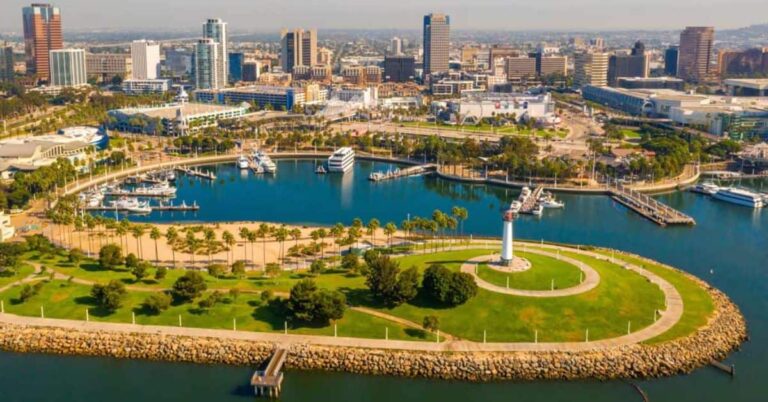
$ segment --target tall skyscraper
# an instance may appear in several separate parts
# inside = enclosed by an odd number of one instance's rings
[[[294,66],[304,66],[311,67],[317,64],[317,31],[313,29],[308,30],[299,29],[295,30],[283,30],[281,33],[281,66],[284,73],[292,73]]]
[[[62,27],[60,9],[49,4],[43,4],[33,3],[30,7],[23,7],[23,24],[27,70],[30,73],[36,74],[39,79],[46,81],[50,80],[50,71],[49,54],[51,50],[63,49]]]
[[[415,60],[413,56],[399,55],[393,55],[391,56],[386,56],[384,62],[384,80],[388,82],[407,82],[415,78]]]
[[[720,50],[718,54],[718,70],[722,78],[735,77],[763,77],[768,76],[768,48],[754,48],[750,49],[737,51],[731,50]]]
[[[390,46],[390,55],[395,56],[400,55],[402,52],[402,41],[399,37],[395,37],[391,39]]]
[[[220,19],[208,19],[203,25],[203,39],[210,39],[217,43],[217,62],[215,66],[215,73],[217,76],[217,81],[221,87],[227,86],[229,69],[228,56],[227,24]]]
[[[687,27],[680,34],[679,56],[678,63],[678,77],[689,81],[700,82],[706,80],[710,75],[712,71],[711,67],[714,36],[714,27]]]
[[[443,14],[430,14],[423,17],[423,72],[425,76],[449,71],[450,22],[450,17]]]
[[[643,43],[638,40],[629,55],[624,54],[619,56],[619,54],[610,56],[608,70],[608,82],[610,86],[617,86],[618,82],[618,78],[625,77],[636,77],[647,78],[649,74],[649,60],[645,52],[645,47]]]
[[[5,81],[12,81],[14,78],[14,71],[13,48],[10,46],[0,47],[0,82]]]
[[[78,86],[87,84],[86,58],[84,49],[63,49],[59,50],[52,50],[49,55],[50,63],[50,86],[60,86],[65,87]]]
[[[137,40],[132,42],[131,47],[132,71],[131,79],[140,80],[157,79],[159,74],[160,66],[160,46],[156,43],[145,40]]]
[[[666,49],[664,58],[665,64],[664,70],[666,75],[671,76],[677,76],[678,69],[679,49],[676,45]]]
[[[229,67],[229,78],[230,82],[238,82],[243,80],[243,66],[245,59],[244,53],[240,52],[231,52],[228,54],[229,60],[228,59]]]
[[[218,58],[220,53],[219,48],[219,44],[212,39],[207,38],[198,40],[195,46],[194,57],[194,63],[195,85],[196,89],[216,89],[224,87],[224,83],[220,82],[221,76],[217,70],[221,67]]]
[[[574,59],[574,84],[578,86],[592,85],[593,86],[606,86],[608,83],[608,71],[609,57],[608,53],[584,51],[575,54]]]

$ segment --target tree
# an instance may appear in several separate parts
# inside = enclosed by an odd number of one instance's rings
[[[229,261],[233,258],[229,258],[232,256],[233,248],[236,243],[236,240],[234,235],[230,232],[226,230],[222,233],[222,239],[227,246],[228,256],[228,261]]]
[[[117,280],[112,280],[106,285],[96,284],[92,286],[91,295],[96,301],[97,305],[111,312],[113,312],[119,308],[120,308],[123,299],[127,292],[123,283]]]
[[[178,233],[175,227],[172,226],[167,229],[165,236],[167,243],[170,247],[172,251],[173,266],[176,267],[175,253],[176,247],[176,243],[178,240]]]
[[[344,295],[337,291],[332,291],[324,289],[319,289],[312,279],[304,279],[293,286],[290,292],[290,296],[286,304],[291,317],[298,321],[313,323],[327,323],[331,320],[337,320],[342,318],[346,307],[346,299]]]
[[[321,274],[326,270],[326,266],[324,261],[321,259],[317,259],[312,262],[310,266],[310,272],[313,274]]]
[[[245,262],[241,260],[233,263],[232,266],[231,273],[235,276],[239,278],[241,278],[245,275],[246,269]]]
[[[167,310],[170,307],[172,300],[171,296],[164,292],[154,293],[150,295],[146,298],[142,304],[143,307],[152,314],[158,314],[163,311]]]
[[[155,280],[159,281],[160,280],[164,279],[167,275],[167,268],[163,267],[158,267],[155,273]]]
[[[281,270],[280,264],[276,263],[268,263],[265,268],[265,274],[270,277],[274,277],[280,274]]]
[[[356,254],[352,253],[347,253],[342,257],[341,264],[342,269],[347,270],[352,272],[356,272],[358,270],[360,262],[359,263],[359,258]]]
[[[197,251],[198,245],[199,247],[199,242],[195,236],[195,233],[190,230],[186,233],[184,242],[186,246],[191,257],[192,262],[193,266],[195,262],[194,257]]]
[[[214,291],[205,298],[199,301],[198,304],[199,308],[206,312],[211,308],[212,308],[218,303],[223,300],[224,297],[222,293],[218,291]]]
[[[187,302],[194,299],[204,292],[208,288],[202,275],[195,271],[189,271],[176,280],[171,290],[171,294],[176,301],[181,302]]]
[[[208,274],[218,279],[219,278],[225,274],[226,270],[226,266],[222,264],[212,264],[207,267]]]
[[[391,247],[392,240],[392,236],[396,233],[397,229],[397,225],[393,222],[389,222],[385,225],[384,230],[384,232],[387,237],[387,247]]]
[[[141,238],[142,238],[146,230],[143,225],[135,225],[131,230],[131,234],[136,240],[138,257],[143,258],[143,250]]]
[[[473,278],[470,274],[458,272],[453,272],[441,265],[435,264],[426,269],[422,283],[422,288],[425,294],[440,303],[454,306],[462,304],[469,300],[477,294],[477,285]]]
[[[375,238],[376,232],[380,226],[380,222],[377,218],[372,218],[368,223],[366,227],[367,228],[367,232],[371,237],[371,243],[375,245]]]
[[[398,275],[396,287],[395,303],[400,304],[412,300],[417,296],[419,288],[419,273],[416,267],[412,267],[402,272]]]
[[[463,225],[464,221],[468,219],[468,211],[466,208],[462,207],[454,206],[452,209],[452,214],[455,219],[458,220],[460,228],[460,232],[463,237]]]
[[[101,269],[107,270],[111,270],[122,264],[123,264],[123,260],[121,250],[119,246],[113,244],[109,244],[102,247],[99,252],[99,265]]]
[[[375,297],[387,304],[399,304],[399,298],[397,294],[397,285],[398,275],[400,270],[397,262],[392,260],[387,256],[379,256],[368,263],[368,271],[366,279],[366,284]]]
[[[424,317],[422,326],[424,330],[434,332],[438,330],[439,328],[439,318],[433,315],[429,315]]]
[[[140,281],[149,275],[149,264],[143,261],[138,263],[135,267],[133,267],[131,271],[132,275],[136,278],[136,282]]]
[[[83,260],[84,256],[84,254],[82,250],[78,248],[74,248],[69,251],[68,256],[68,261],[76,266],[79,266],[79,263]]]
[[[162,236],[162,235],[159,229],[155,226],[153,226],[150,231],[150,238],[154,241],[155,251],[155,261],[157,265],[159,263],[158,248],[158,241]]]
[[[131,253],[130,253],[125,257],[125,261],[124,264],[127,268],[132,269],[138,266],[140,260],[139,259],[135,254]]]

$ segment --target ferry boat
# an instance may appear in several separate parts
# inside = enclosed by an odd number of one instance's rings
[[[342,147],[334,152],[328,159],[328,172],[338,172],[345,173],[353,167],[354,163],[355,154],[353,149],[349,147]]]
[[[240,155],[236,162],[239,169],[248,169],[250,164],[248,158],[243,155]]]
[[[711,182],[702,182],[691,188],[691,191],[707,195],[713,195],[718,192],[721,188],[715,184]]]
[[[271,159],[267,154],[260,150],[253,153],[253,158],[254,164],[258,165],[263,168],[264,172],[269,173],[275,173],[277,169],[277,166]]]
[[[745,189],[737,188],[722,188],[713,194],[713,198],[723,201],[754,208],[763,208],[766,203],[765,196]]]

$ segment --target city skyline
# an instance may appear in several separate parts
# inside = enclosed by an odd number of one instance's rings
[[[562,31],[626,30],[631,29],[661,30],[678,29],[682,25],[706,25],[721,29],[735,28],[766,22],[764,15],[768,12],[768,3],[755,0],[709,0],[702,2],[687,1],[671,3],[654,0],[639,5],[625,0],[605,4],[597,1],[580,2],[575,4],[561,0],[546,0],[532,4],[511,4],[496,0],[486,0],[470,3],[449,0],[441,2],[430,0],[413,4],[382,6],[370,2],[350,3],[339,0],[317,3],[302,1],[287,3],[269,0],[256,4],[242,0],[234,0],[213,4],[199,0],[171,0],[161,3],[142,0],[110,4],[110,14],[101,13],[103,3],[90,0],[59,0],[51,3],[62,9],[62,19],[70,31],[105,30],[145,30],[152,32],[167,30],[190,30],[199,27],[199,21],[209,18],[222,18],[239,31],[262,32],[303,25],[326,29],[418,29],[420,17],[433,11],[454,16],[455,29],[511,31],[556,29]],[[16,13],[0,13],[1,32],[21,33],[21,21]],[[28,0],[9,0],[3,7],[11,10],[30,5]],[[174,24],[168,24],[169,14]],[[749,8],[749,13],[742,12],[745,7]],[[402,18],[410,14],[414,18]],[[179,13],[182,3],[184,11]]]

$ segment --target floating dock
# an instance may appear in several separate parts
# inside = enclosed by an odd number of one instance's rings
[[[666,205],[647,195],[618,184],[608,187],[613,199],[630,209],[661,226],[674,225],[696,225],[694,218]]]
[[[174,211],[179,212],[198,211],[201,207],[195,203],[191,205],[182,204],[180,205],[162,205],[150,206],[151,212],[160,211]],[[116,208],[111,206],[89,206],[84,208],[89,211],[112,211],[127,212],[131,212],[131,210],[127,208],[121,207]]]
[[[157,194],[141,192],[131,191],[114,191],[112,192],[108,192],[104,193],[105,196],[120,197],[137,197],[158,198],[172,198],[176,196],[175,194]]]
[[[212,180],[216,180],[216,175],[212,172],[202,171],[198,169],[193,169],[183,166],[179,166],[181,167],[176,167],[176,171],[177,170],[190,176],[202,178]]]
[[[544,190],[544,186],[540,185],[535,188],[522,204],[519,213],[524,214],[533,214],[533,211],[538,203],[540,197]]]
[[[369,180],[376,182],[390,180],[412,176],[426,174],[436,171],[436,165],[432,164],[428,164],[424,165],[414,166],[403,169],[399,169],[394,171],[384,172],[374,172],[369,176]]]
[[[254,394],[257,396],[266,396],[272,398],[278,398],[281,391],[282,383],[284,376],[282,369],[287,356],[287,349],[280,348],[274,352],[265,370],[259,370],[255,371],[251,379],[251,384],[254,388]]]

